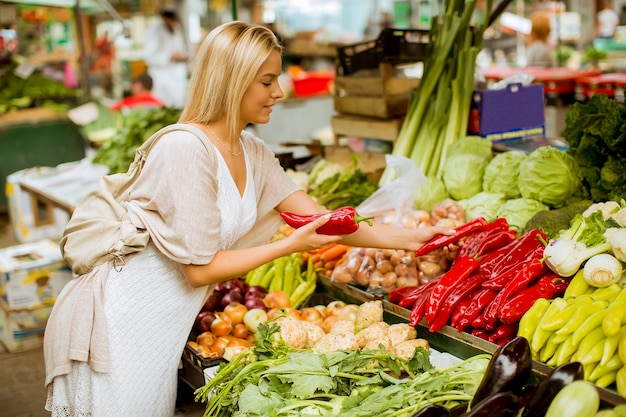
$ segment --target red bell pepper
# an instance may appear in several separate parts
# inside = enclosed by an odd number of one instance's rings
[[[521,318],[530,308],[538,298],[551,299],[565,292],[570,280],[562,277],[554,273],[548,273],[542,277],[534,284],[518,292],[512,296],[501,305],[498,313],[502,322],[506,324],[518,323]]]
[[[471,234],[482,230],[487,225],[487,221],[482,217],[478,217],[454,229],[457,231],[451,235],[440,235],[436,236],[427,242],[415,252],[415,256],[422,256],[427,254],[436,249],[444,247],[457,242],[462,238]]]
[[[464,331],[468,326],[473,325],[473,321],[479,316],[487,305],[494,299],[497,294],[496,291],[482,288],[480,291],[473,296],[472,301],[467,307],[462,315],[457,320],[457,324],[455,328],[460,331]]]
[[[455,286],[471,275],[478,267],[478,262],[475,258],[467,256],[462,258],[450,268],[447,272],[442,275],[430,293],[426,306],[425,315],[426,321],[430,324],[434,322],[441,305],[451,292],[454,290]]]
[[[438,280],[438,279],[430,281],[420,285],[412,291],[403,297],[397,304],[401,307],[410,309],[418,299],[420,299],[425,292],[429,292],[434,286]]]
[[[335,235],[341,235],[354,233],[358,230],[360,222],[367,222],[371,227],[372,223],[371,218],[366,218],[359,215],[353,207],[346,206],[335,209],[329,213],[321,213],[302,215],[290,212],[281,212],[280,215],[288,225],[294,228],[298,228],[310,223],[315,220],[327,214],[331,216],[327,223],[320,227],[316,230],[318,234]]]

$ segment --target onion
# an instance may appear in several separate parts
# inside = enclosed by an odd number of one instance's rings
[[[225,307],[232,303],[240,303],[240,305],[243,301],[243,297],[241,293],[236,289],[232,289],[222,297],[221,302],[222,307]]]
[[[290,302],[289,297],[284,291],[280,290],[276,290],[268,293],[263,299],[268,308],[279,308],[290,307]]]
[[[233,328],[233,325],[229,318],[225,317],[223,313],[218,313],[216,318],[211,324],[211,332],[218,337],[223,336],[230,334]]]
[[[232,335],[238,338],[244,339],[248,336],[249,332],[249,331],[247,327],[244,323],[237,323],[234,327],[232,331]]]
[[[254,285],[248,287],[244,294],[244,299],[255,298],[263,298],[267,293],[267,291],[265,287],[258,285]]]
[[[229,280],[230,281],[225,281],[215,284],[215,289],[218,293],[225,294],[232,290],[233,288],[231,281]]]
[[[244,346],[227,346],[224,350],[223,357],[225,360],[230,361],[240,354],[246,351],[251,348]]]
[[[210,311],[201,311],[196,318],[195,323],[196,329],[200,331],[201,333],[205,332],[210,331],[210,327],[212,322],[214,321],[216,317],[214,313]]]
[[[262,309],[255,308],[249,310],[244,316],[244,323],[249,330],[253,333],[257,331],[259,324],[267,322],[268,318],[266,311]]]
[[[231,320],[234,325],[238,324],[243,322],[243,318],[248,309],[245,305],[237,302],[228,304],[224,309],[224,312]]]
[[[247,290],[249,286],[244,280],[237,278],[231,280],[231,285],[232,289],[238,289],[241,294],[244,294]]]
[[[244,306],[249,310],[256,308],[260,309],[267,310],[267,307],[264,302],[262,298],[261,298],[253,297],[255,298],[250,298],[246,299]]]
[[[213,312],[218,310],[218,308],[221,309],[221,304],[220,304],[223,294],[220,293],[216,291],[212,291],[210,295],[209,295],[202,308],[202,310],[207,311]]]

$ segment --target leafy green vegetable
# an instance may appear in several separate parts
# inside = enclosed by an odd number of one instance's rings
[[[589,197],[595,202],[611,200],[619,201],[626,193],[626,177],[623,170],[626,165],[626,107],[620,104],[615,100],[602,94],[594,94],[587,104],[577,103],[573,104],[566,116],[566,127],[563,133],[564,138],[569,144],[568,153],[573,156],[579,166],[583,179],[583,184],[588,192]]]
[[[536,200],[525,198],[507,200],[496,212],[496,217],[502,217],[506,218],[511,228],[518,230],[523,230],[529,220],[538,212],[542,210],[547,210],[548,206]]]
[[[564,151],[552,146],[542,146],[532,151],[519,165],[519,170],[523,175],[523,179],[517,183],[523,198],[536,200],[552,208],[558,208],[567,204],[569,200],[581,186],[582,177],[578,165],[573,157]]]
[[[442,179],[434,176],[427,177],[426,182],[415,191],[414,196],[414,203],[416,208],[430,212],[436,204],[448,199],[450,196]]]
[[[467,136],[458,140],[452,148],[448,152],[448,156],[445,162],[442,177],[444,183],[451,197],[457,200],[468,199],[483,190],[483,176],[486,168],[493,156],[491,142],[482,138],[475,136]]]
[[[496,154],[486,166],[483,178],[483,190],[490,193],[501,193],[507,198],[517,198],[521,196],[518,185],[519,169],[519,164],[526,158],[527,154],[520,150],[513,150]]]
[[[134,159],[136,149],[158,130],[177,121],[180,115],[180,110],[165,107],[145,109],[139,108],[133,110],[127,115],[120,118],[120,125],[116,131],[115,135],[106,140],[102,146],[98,149],[93,159],[94,163],[98,163],[108,166],[111,174],[122,172],[126,172],[129,166]]]
[[[353,155],[351,165],[331,175],[318,184],[316,188],[309,190],[309,194],[316,199],[318,203],[331,210],[344,206],[349,206],[356,207],[368,198],[372,193],[378,189],[378,185],[368,179],[367,175],[357,167],[358,161],[358,157]]]
[[[507,200],[505,195],[501,193],[489,192],[485,192],[483,191],[476,194],[468,199],[458,201],[458,203],[463,209],[467,219],[474,219],[479,217],[483,217],[488,220],[494,219],[499,209]]]

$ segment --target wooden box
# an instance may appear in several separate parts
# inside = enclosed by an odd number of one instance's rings
[[[394,77],[392,73],[392,66],[383,62],[380,66],[380,75],[374,76],[335,76],[334,108],[339,113],[383,118],[391,118],[406,115],[410,94],[419,84],[420,78]]]
[[[383,119],[350,115],[334,115],[331,119],[331,126],[335,137],[344,136],[355,136],[365,138],[380,139],[382,140],[395,141],[398,135],[403,122],[403,117],[387,119]]]

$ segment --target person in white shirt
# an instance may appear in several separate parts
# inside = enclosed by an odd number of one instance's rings
[[[596,37],[599,38],[610,39],[614,38],[616,28],[619,24],[619,17],[613,8],[612,0],[603,0],[602,5],[602,9],[598,12],[597,16],[596,27]]]
[[[160,11],[161,19],[147,29],[144,40],[144,60],[148,68],[148,74],[153,78],[153,95],[160,99],[168,107],[182,109],[185,103],[188,79],[188,71],[187,62],[189,58],[188,48],[184,32],[175,8],[171,6],[167,6]]]

